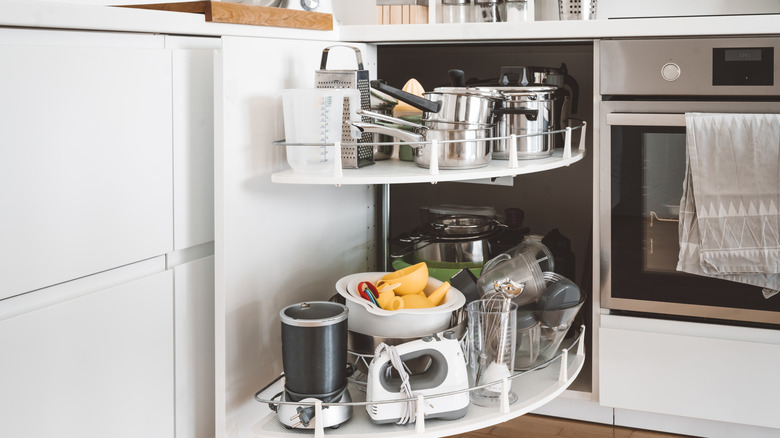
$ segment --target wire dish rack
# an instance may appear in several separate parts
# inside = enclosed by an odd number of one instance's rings
[[[358,169],[343,169],[340,160],[331,160],[333,165],[329,172],[321,173],[297,173],[290,169],[272,174],[272,182],[291,184],[332,184],[336,185],[373,184],[383,184],[456,181],[512,176],[549,170],[570,165],[584,158],[587,122],[581,120],[578,125],[557,130],[525,135],[512,135],[501,137],[492,137],[481,139],[487,141],[504,140],[508,142],[509,160],[492,160],[487,166],[476,169],[448,169],[441,171],[438,165],[439,148],[442,144],[463,142],[472,140],[460,140],[408,142],[385,142],[361,143],[361,145],[384,146],[397,144],[402,145],[425,145],[432,148],[430,154],[430,166],[426,168],[417,167],[414,163],[392,159],[379,161],[375,164]],[[520,138],[555,134],[564,134],[564,146],[554,150],[551,157],[525,160],[517,158],[517,143]],[[321,143],[311,144],[289,143],[284,140],[273,141],[275,146],[316,146],[334,148],[333,156],[340,156],[341,147],[353,143]],[[572,135],[579,130],[579,142],[577,147],[573,148]]]
[[[572,340],[552,358],[527,371],[519,371],[507,378],[462,390],[398,400],[366,402],[364,393],[351,382],[348,386],[354,401],[348,403],[296,402],[281,402],[274,397],[283,389],[284,381],[281,376],[253,395],[255,400],[267,406],[266,415],[251,428],[255,437],[283,437],[311,432],[286,428],[277,418],[270,406],[282,404],[315,408],[315,420],[329,406],[353,406],[352,418],[336,429],[326,429],[315,423],[314,438],[321,438],[327,436],[364,437],[394,437],[412,435],[419,437],[441,437],[475,430],[514,418],[539,408],[559,395],[572,383],[582,369],[585,360],[584,345],[585,326],[581,325]],[[498,407],[482,407],[470,403],[465,417],[457,420],[426,420],[424,414],[425,401],[433,403],[438,398],[489,387],[501,385],[501,402]],[[366,407],[379,404],[404,403],[411,401],[416,402],[417,409],[413,423],[405,425],[387,424],[374,424],[369,418]],[[518,400],[512,404],[508,403],[510,391],[518,396]]]

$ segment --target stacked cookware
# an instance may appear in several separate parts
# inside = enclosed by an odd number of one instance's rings
[[[414,161],[420,167],[429,168],[432,163],[432,141],[437,141],[436,164],[443,169],[471,169],[485,166],[493,159],[510,159],[508,136],[517,135],[517,159],[534,159],[545,158],[551,155],[557,143],[562,142],[563,136],[556,136],[552,133],[567,126],[569,114],[576,112],[578,86],[563,63],[560,67],[502,67],[497,78],[485,80],[470,80],[467,87],[464,71],[450,70],[451,86],[438,87],[420,97],[377,81],[370,82],[373,88],[423,111],[422,123],[418,124],[370,111],[361,111],[362,115],[375,119],[380,123],[352,123],[365,132],[388,135],[410,143],[415,148]],[[406,130],[388,126],[381,122],[404,126]]]

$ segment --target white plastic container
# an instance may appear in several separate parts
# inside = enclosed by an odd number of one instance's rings
[[[288,163],[296,173],[319,173],[332,172],[337,166],[341,166],[341,156],[336,156],[335,142],[359,138],[358,130],[348,125],[352,121],[360,121],[356,111],[360,106],[360,92],[356,89],[335,89],[312,88],[308,89],[290,89],[281,91],[283,107],[286,150]],[[349,114],[344,113],[344,99],[349,99]]]

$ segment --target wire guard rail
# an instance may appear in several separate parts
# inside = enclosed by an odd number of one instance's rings
[[[520,162],[531,162],[545,159],[543,158],[524,160],[518,158],[517,147],[519,139],[547,135],[564,134],[564,147],[560,158],[565,161],[570,160],[576,156],[583,156],[585,152],[585,144],[587,128],[587,122],[579,121],[579,125],[557,130],[537,133],[496,137],[489,137],[478,140],[485,141],[508,140],[509,160],[493,160],[493,163],[500,161],[506,161],[505,169],[508,176],[513,174],[512,170],[518,170],[522,168]],[[426,173],[430,177],[435,178],[431,182],[436,183],[435,177],[440,175],[439,162],[439,148],[444,144],[466,142],[472,142],[476,139],[459,139],[455,140],[436,140],[412,142],[406,141],[380,142],[367,142],[363,143],[351,142],[319,143],[289,143],[284,140],[273,141],[273,145],[280,146],[323,146],[334,147],[334,157],[341,157],[342,146],[372,146],[405,145],[430,145],[431,149],[429,166]],[[333,169],[328,178],[339,180],[344,177],[344,171],[341,164],[341,160],[333,160]],[[577,130],[581,130],[578,147],[575,154],[572,149],[572,133]]]
[[[342,403],[304,402],[281,401],[274,398],[279,394],[264,399],[263,394],[284,376],[280,376],[255,393],[254,397],[256,401],[272,406],[289,405],[304,407],[315,407],[315,420],[322,414],[322,409],[334,406],[341,406],[364,407],[373,405],[403,403],[411,401],[416,402],[417,410],[415,414],[414,428],[416,434],[426,433],[426,423],[424,413],[425,401],[490,387],[501,385],[501,396],[497,414],[508,416],[501,421],[512,418],[509,397],[513,380],[526,376],[531,376],[537,371],[551,367],[555,362],[560,361],[558,376],[556,384],[560,393],[575,379],[584,361],[584,342],[585,326],[581,325],[576,338],[568,348],[563,348],[552,358],[528,370],[516,372],[511,376],[481,385],[459,390],[439,393],[425,396],[421,395],[403,399],[364,401],[355,401]],[[321,438],[325,436],[325,429],[320,422],[315,421],[314,438]],[[405,434],[410,433],[410,429],[399,427],[398,431]],[[575,357],[571,357],[570,352],[576,348]],[[572,359],[576,369],[570,370]],[[516,416],[529,412],[521,410]],[[447,423],[456,423],[461,420],[452,420]],[[272,421],[278,422],[274,417]]]

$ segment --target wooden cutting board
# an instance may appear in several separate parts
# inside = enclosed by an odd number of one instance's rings
[[[192,1],[189,2],[129,5],[118,5],[123,7],[204,14],[206,22],[212,22],[293,28],[320,30],[333,30],[332,14],[293,10],[281,8],[249,5],[220,1]]]

